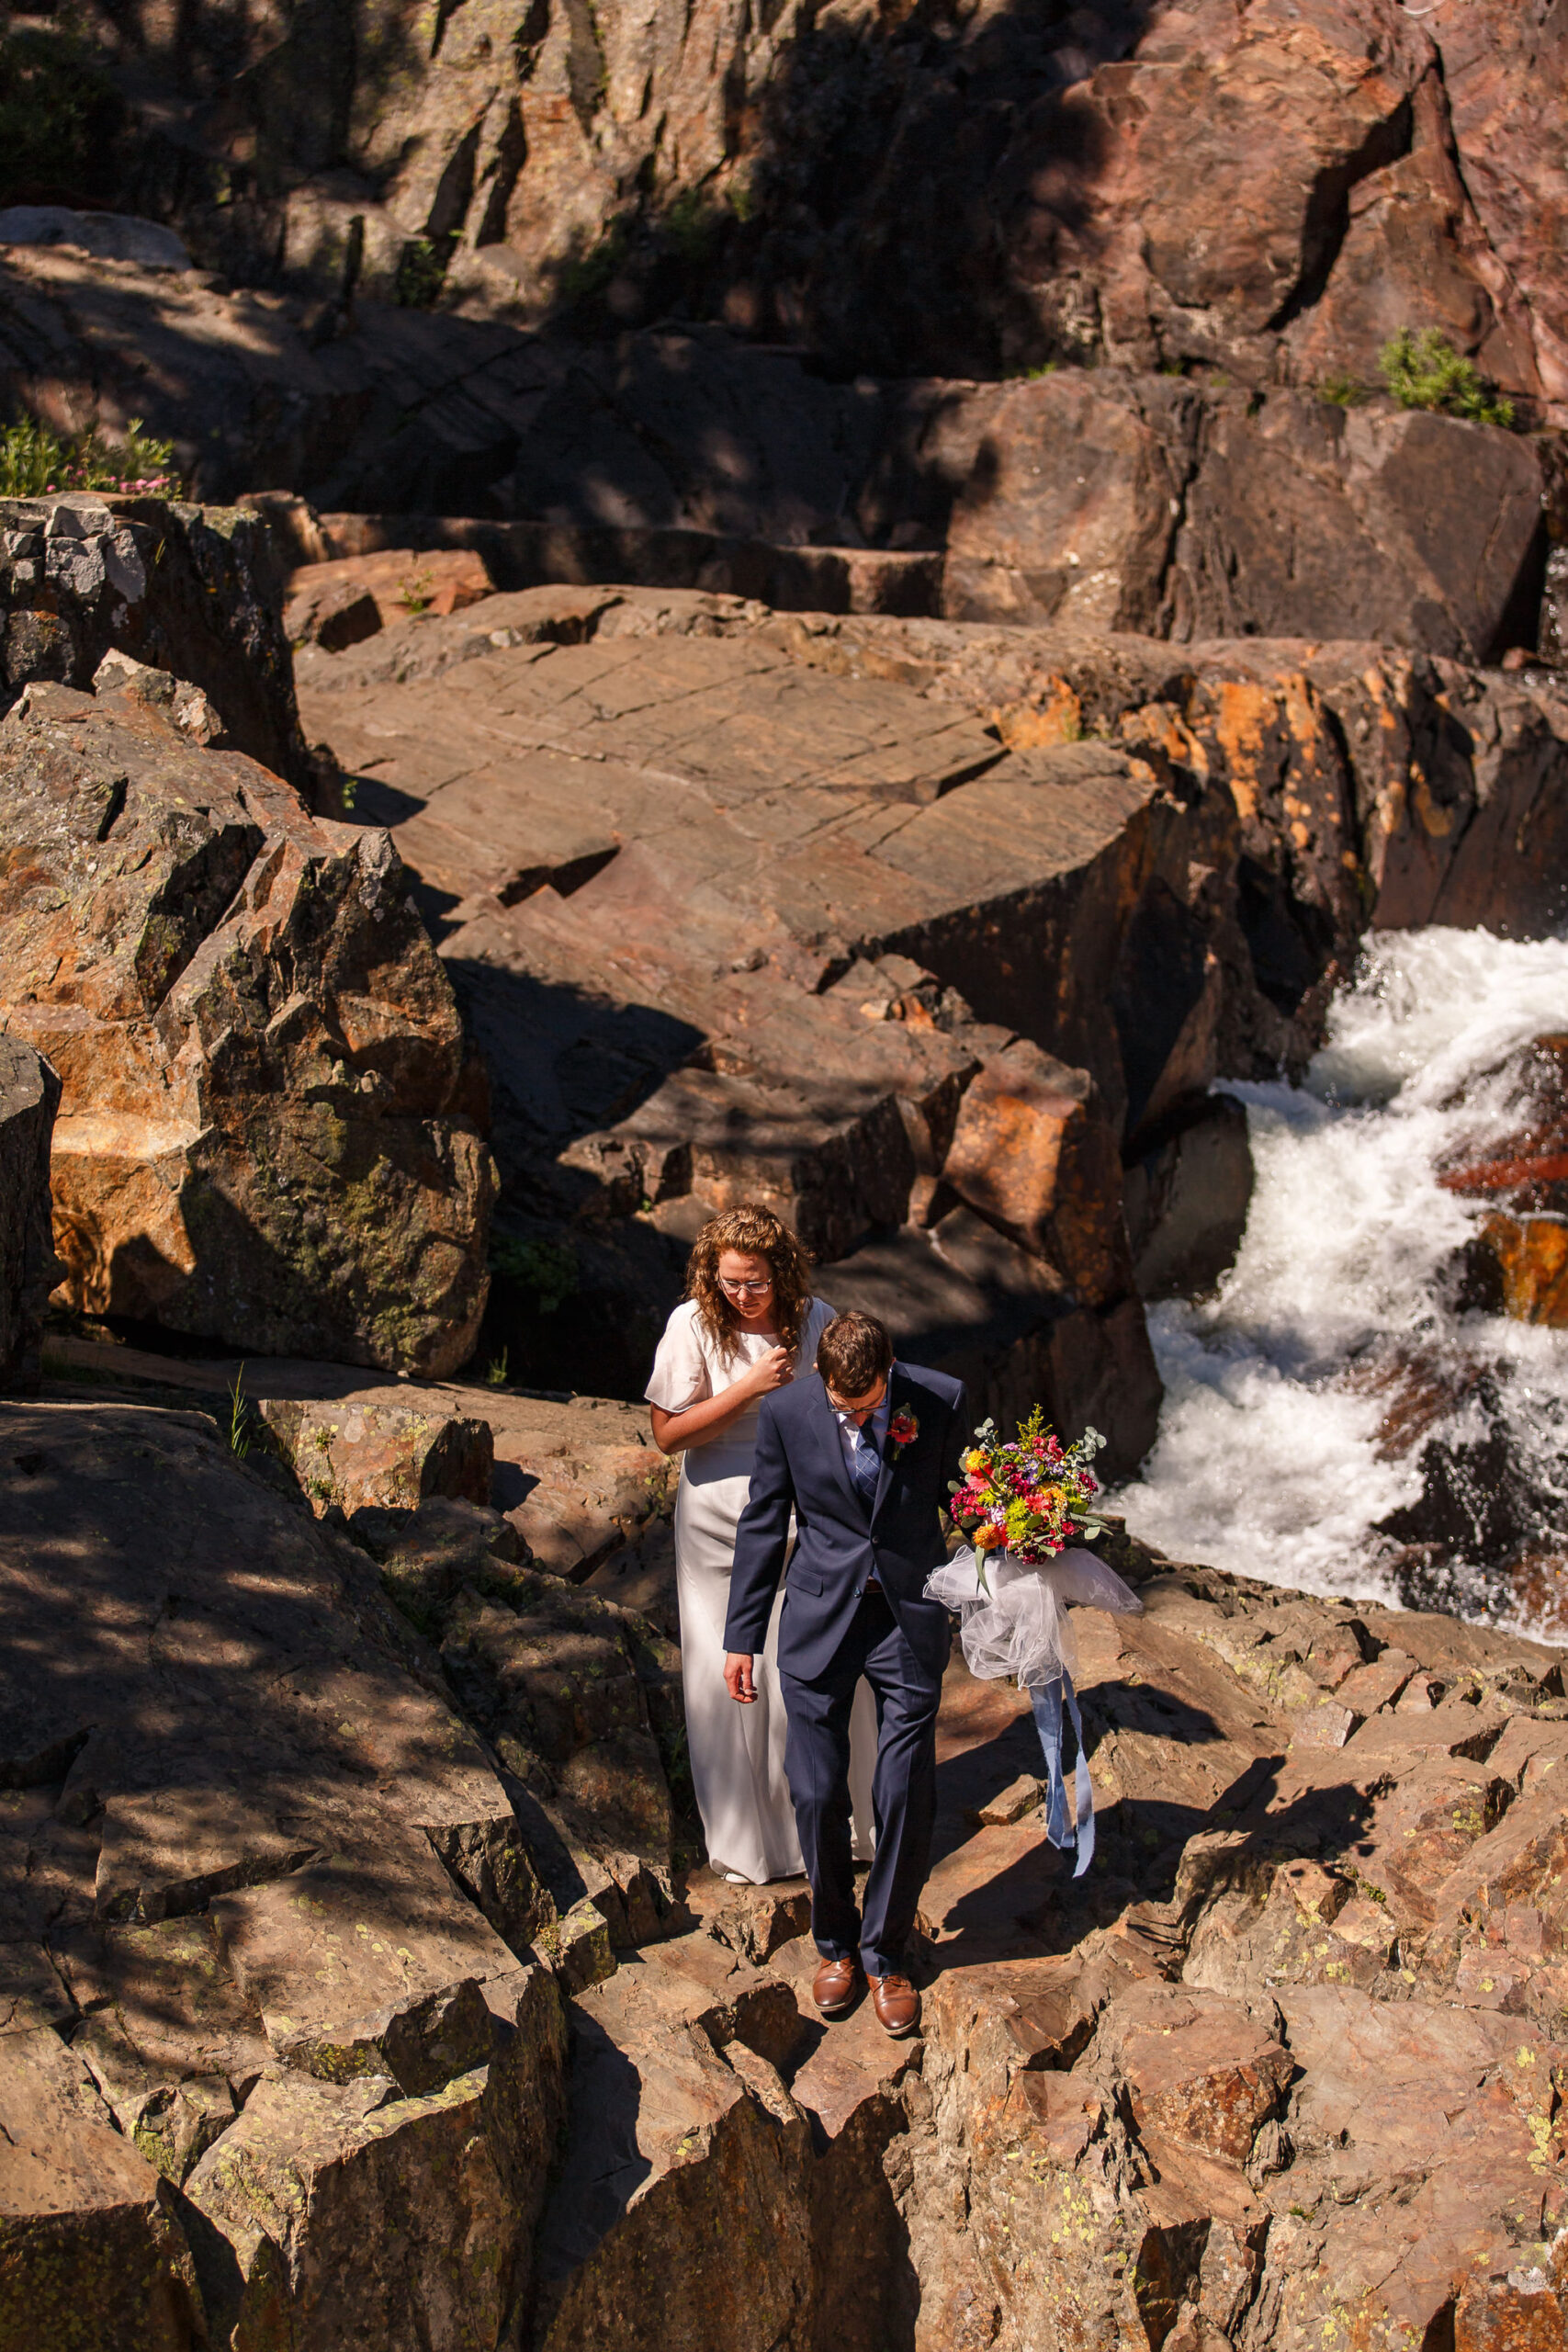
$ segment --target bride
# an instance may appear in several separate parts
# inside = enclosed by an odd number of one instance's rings
[[[670,1317],[647,1388],[655,1442],[682,1462],[674,1520],[684,1701],[691,1769],[711,1866],[733,1881],[758,1883],[801,1874],[803,1860],[784,1775],[785,1718],[776,1664],[780,1593],[756,1676],[757,1704],[737,1708],[724,1682],[724,1632],[737,1523],[748,1496],[761,1398],[814,1367],[818,1340],[836,1310],[811,1295],[809,1263],[800,1243],[776,1216],[758,1204],[745,1204],[711,1219],[699,1233],[689,1261],[686,1299]],[[874,1701],[863,1681],[852,1722],[851,1782],[856,1859],[869,1859],[876,1728]]]

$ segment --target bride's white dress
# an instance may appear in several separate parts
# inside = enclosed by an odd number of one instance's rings
[[[711,1866],[757,1883],[803,1873],[803,1860],[784,1771],[785,1715],[775,1657],[783,1589],[774,1604],[764,1653],[755,1665],[756,1703],[743,1707],[731,1699],[723,1679],[724,1636],[737,1524],[748,1497],[760,1409],[754,1402],[713,1440],[682,1452],[674,1520],[684,1701],[690,1763]],[[725,1357],[703,1327],[695,1302],[685,1302],[670,1317],[645,1394],[650,1402],[674,1414],[734,1385],[776,1342],[751,1332],[737,1332],[735,1355]],[[871,1858],[872,1790],[877,1734],[874,1700],[863,1680],[857,1692],[852,1722],[851,1786],[856,1857]],[[819,1334],[836,1313],[825,1301],[812,1300],[795,1359],[796,1377],[813,1369]]]

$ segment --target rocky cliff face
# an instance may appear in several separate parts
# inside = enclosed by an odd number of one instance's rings
[[[694,297],[751,334],[811,344],[844,373],[997,375],[1051,362],[1215,366],[1253,385],[1370,372],[1381,341],[1406,323],[1434,324],[1544,413],[1567,414],[1562,186],[1547,158],[1563,129],[1560,12],[1461,0],[1419,18],[1389,0],[1149,6],[795,0],[760,13],[733,0],[594,10],[582,0],[536,0],[516,18],[468,0],[404,13],[333,6],[287,28],[263,8],[189,10],[179,24],[140,6],[101,19],[133,112],[124,185],[133,209],[176,220],[209,261],[243,277],[290,273],[332,292],[432,293],[527,318],[587,299],[628,323]]]
[[[793,609],[925,613],[1029,624],[1057,620],[1188,639],[1215,635],[1355,635],[1470,661],[1554,647],[1555,587],[1542,618],[1551,534],[1568,532],[1568,506],[1546,494],[1556,477],[1555,436],[1516,434],[1448,415],[1327,404],[1312,390],[1247,390],[1213,374],[1067,368],[1022,381],[825,379],[805,355],[758,351],[718,326],[685,325],[596,340],[365,301],[327,337],[306,299],[227,288],[197,272],[152,273],[64,249],[10,249],[0,353],[16,396],[62,427],[97,421],[111,432],[140,413],[174,437],[201,494],[227,498],[265,488],[308,491],[319,505],[380,518],[387,532],[284,533],[290,561],[451,542],[451,515],[497,520],[486,553],[502,587],[565,581],[729,589]],[[148,654],[209,684],[200,664],[152,648]],[[298,763],[254,740],[245,744],[292,775]]]

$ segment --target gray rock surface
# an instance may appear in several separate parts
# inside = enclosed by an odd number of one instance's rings
[[[190,256],[180,238],[161,223],[131,215],[77,211],[57,205],[23,205],[0,208],[0,245],[24,246],[68,244],[100,259],[129,263],[146,269],[184,271],[192,267]]]
[[[268,534],[254,514],[241,510],[202,509],[159,498],[74,493],[0,502],[0,702],[7,708],[28,683],[51,681],[87,690],[110,651],[183,681],[206,696],[213,717],[203,739],[245,753],[303,788],[310,774],[297,715],[288,644],[281,624],[281,582]]]

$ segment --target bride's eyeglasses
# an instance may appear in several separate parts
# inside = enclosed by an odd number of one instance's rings
[[[728,1295],[737,1297],[762,1295],[773,1289],[773,1279],[732,1281],[721,1276],[718,1280],[720,1288]]]

